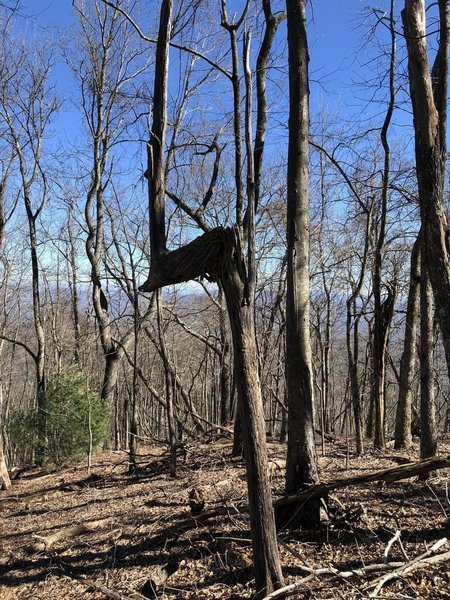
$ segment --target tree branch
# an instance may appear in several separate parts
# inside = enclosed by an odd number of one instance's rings
[[[169,46],[176,49],[190,53],[190,54],[203,60],[231,80],[231,74],[215,62],[203,54],[193,49],[183,45],[178,44],[170,40]],[[103,3],[109,6],[121,14],[131,25],[135,30],[141,39],[144,41],[155,44],[157,43],[157,39],[148,36],[144,34],[138,25],[126,11],[108,0],[102,0]]]

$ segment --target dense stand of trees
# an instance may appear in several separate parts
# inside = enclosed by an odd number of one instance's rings
[[[166,443],[171,453],[171,475],[176,475],[177,447],[206,436],[234,436],[234,451],[245,454],[257,591],[262,594],[282,585],[267,464],[266,435],[287,442],[286,493],[318,482],[315,433],[321,435],[320,451],[325,454],[327,435],[345,435],[358,455],[370,445],[383,449],[391,438],[397,448],[410,448],[414,435],[419,436],[421,457],[435,455],[441,435],[450,429],[450,342],[446,124],[448,64],[448,1],[406,0],[403,7],[387,1],[384,14],[375,9],[366,15],[374,68],[366,77],[366,63],[360,67],[371,116],[341,126],[339,118],[309,106],[309,58],[305,0],[242,2],[236,15],[226,3],[161,0],[144,6],[100,0],[74,3],[75,34],[60,46],[44,38],[39,47],[19,35],[22,17],[12,7],[0,5],[3,35],[0,54],[0,481],[10,487],[7,468],[41,461],[46,439],[46,386],[50,377],[77,365],[111,414],[107,444],[128,450],[133,470],[141,442]],[[9,426],[12,418],[37,409],[39,443],[24,450]],[[78,120],[79,130],[72,140],[59,134],[69,102],[53,75],[55,66],[71,71],[70,117]],[[318,502],[314,502],[306,518],[319,521]]]

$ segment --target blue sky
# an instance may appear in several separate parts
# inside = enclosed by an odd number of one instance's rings
[[[361,0],[313,0],[314,6],[308,7],[308,32],[311,62],[310,66],[311,80],[311,111],[313,122],[319,108],[336,116],[336,120],[340,125],[346,121],[351,122],[353,115],[364,115],[363,95],[372,93],[361,89],[356,92],[352,82],[363,76],[367,76],[366,65],[371,57],[377,53],[376,49],[366,41],[368,23],[361,27],[361,14],[367,3]],[[19,25],[30,39],[48,34],[57,38],[58,34],[56,28],[64,34],[75,20],[72,0],[22,0],[22,18]],[[81,116],[71,103],[71,97],[76,98],[78,94],[72,77],[67,66],[60,60],[56,65],[55,71],[58,87],[66,97],[65,110],[53,124],[53,129],[57,134],[59,139],[65,135],[69,141],[76,138],[81,124]],[[374,120],[375,126],[380,127],[384,116],[385,108],[371,104],[365,115],[369,122],[375,112],[380,110],[380,114]],[[282,97],[280,103],[281,138],[285,145],[286,139],[286,97]],[[377,6],[385,11],[388,7],[388,0],[378,0]],[[245,0],[227,0],[239,8],[243,7]],[[411,121],[409,114],[404,117],[400,113],[395,117],[399,120]],[[275,140],[272,147],[276,152],[279,139]],[[270,151],[271,141],[268,140],[268,155]],[[219,15],[220,0],[216,0]],[[412,155],[412,145],[407,152]],[[411,141],[411,130],[407,134]],[[403,2],[399,1],[399,11]],[[143,157],[141,167],[145,161]]]
[[[309,18],[309,39],[311,62],[311,86],[312,102],[326,106],[329,111],[347,114],[355,104],[354,93],[350,88],[351,80],[359,68],[355,58],[361,45],[362,29],[357,29],[358,14],[366,4],[361,0],[321,0],[313,2],[308,8]],[[21,13],[28,18],[21,19],[21,26],[28,35],[38,37],[48,32],[54,36],[55,26],[63,31],[70,26],[73,16],[72,0],[21,0]],[[61,64],[57,64],[55,74],[60,85],[66,89],[72,84],[68,69]],[[69,130],[77,126],[77,117],[68,109],[63,119],[64,127]],[[236,5],[238,10],[244,5],[243,1],[234,0],[231,4]],[[378,6],[387,8],[387,0],[378,0]],[[221,3],[217,0],[218,10]]]

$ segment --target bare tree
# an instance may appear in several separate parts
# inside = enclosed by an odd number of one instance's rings
[[[259,377],[254,314],[255,272],[255,227],[254,166],[250,140],[251,90],[250,73],[248,60],[249,42],[247,38],[245,65],[246,97],[246,132],[245,136],[248,173],[246,229],[247,253],[243,249],[242,227],[243,221],[242,190],[237,185],[236,208],[236,225],[232,228],[215,228],[176,250],[167,251],[165,228],[165,181],[164,152],[166,132],[168,60],[172,4],[171,0],[164,0],[161,7],[160,26],[156,51],[156,57],[152,136],[148,149],[148,159],[151,241],[151,268],[149,278],[140,289],[145,292],[152,292],[166,285],[205,276],[213,280],[220,280],[228,306],[234,349],[234,363],[243,427],[251,528],[257,592],[264,595],[283,583],[277,545],[275,526],[267,468],[267,456],[264,421]],[[242,23],[245,11],[233,25],[228,24],[225,1],[222,5],[222,22],[233,31]],[[240,101],[234,82],[234,120],[238,120],[237,105]],[[235,123],[235,141],[241,136]],[[240,169],[239,142],[236,147]]]
[[[309,101],[308,52],[305,11],[305,0],[287,0],[288,57],[289,63],[289,134],[287,188],[287,294],[286,329],[286,373],[288,408],[288,442],[285,492],[290,493],[318,482],[318,472],[314,436],[312,367],[310,329],[309,231],[308,167]],[[305,519],[316,524],[320,521],[319,510],[320,502],[315,500],[303,511]]]
[[[24,43],[15,41],[13,46],[5,48],[9,65],[9,74],[6,85],[2,91],[0,101],[0,109],[1,117],[6,125],[9,144],[17,160],[20,180],[20,195],[23,200],[27,221],[31,263],[31,282],[34,326],[37,344],[36,351],[26,344],[21,344],[34,361],[36,369],[36,399],[38,409],[40,440],[37,459],[41,460],[41,454],[45,445],[45,398],[46,336],[42,312],[41,283],[38,242],[38,223],[48,198],[48,181],[43,157],[45,137],[52,118],[59,107],[59,103],[49,83],[49,78],[52,66],[52,57],[48,49],[41,48],[31,56]]]
[[[437,0],[439,32],[438,47],[432,68],[430,70],[427,43],[425,0],[405,0],[402,17],[407,46],[408,56],[409,83],[414,119],[416,166],[425,259],[435,299],[437,316],[442,334],[449,373],[450,373],[450,305],[448,301],[450,294],[450,243],[448,234],[449,222],[444,199],[444,177],[447,154],[446,149],[448,69],[449,21],[449,0]]]
[[[385,448],[385,426],[386,410],[385,385],[387,354],[387,347],[391,323],[394,312],[394,305],[396,297],[396,283],[386,285],[387,293],[382,299],[382,261],[385,245],[390,181],[391,173],[391,152],[388,137],[388,132],[390,127],[395,106],[395,71],[396,49],[396,35],[394,17],[394,0],[390,0],[390,7],[388,25],[390,37],[389,62],[389,93],[387,109],[380,135],[381,142],[383,149],[383,166],[378,228],[374,251],[374,262],[372,278],[374,301],[374,319],[372,359],[373,363],[371,393],[375,412],[374,447]]]
[[[349,275],[351,289],[351,293],[346,302],[347,313],[346,320],[346,336],[350,391],[354,417],[356,442],[356,452],[361,455],[364,451],[364,413],[363,408],[358,364],[359,358],[359,323],[361,316],[356,307],[364,282],[369,251],[370,235],[373,208],[369,207],[365,212],[366,220],[364,242],[364,249],[361,258],[360,272],[356,281]]]
[[[348,364],[348,381],[351,405],[353,409],[357,454],[362,454],[364,450],[364,412],[360,371],[360,324],[362,316],[366,309],[368,299],[361,301],[360,295],[366,280],[371,247],[371,233],[373,229],[374,201],[371,196],[367,197],[366,189],[361,185],[360,179],[359,166],[355,166],[355,173],[346,172],[342,162],[336,155],[339,145],[331,152],[315,142],[310,141],[310,145],[324,155],[334,167],[345,183],[355,203],[355,209],[351,208],[350,217],[351,223],[357,223],[361,220],[364,233],[362,241],[357,243],[358,247],[346,261],[348,265],[346,279],[350,292],[346,302],[346,348]],[[353,264],[356,256],[359,265]],[[362,252],[358,249],[362,247]]]
[[[79,82],[81,90],[81,107],[91,140],[89,175],[84,212],[84,217],[87,229],[86,252],[91,267],[92,301],[99,331],[104,360],[104,371],[101,395],[104,402],[112,405],[118,374],[118,370],[124,347],[132,340],[134,333],[133,327],[129,327],[118,342],[114,337],[110,303],[104,283],[105,231],[107,220],[107,205],[106,190],[111,181],[112,148],[119,143],[125,134],[128,122],[125,118],[125,111],[132,108],[128,95],[132,81],[146,66],[140,59],[141,51],[137,48],[132,48],[127,24],[122,22],[119,13],[108,10],[100,1],[95,1],[90,9],[81,5],[76,5],[82,34],[80,51],[76,56],[70,55],[66,57]]]
[[[400,363],[399,384],[399,391],[396,415],[395,432],[395,448],[409,448],[412,443],[412,387],[414,372],[414,366],[416,354],[416,344],[417,324],[419,313],[418,306],[420,275],[420,256],[421,238],[419,234],[414,244],[411,254],[410,277],[406,316],[404,340],[404,347]]]

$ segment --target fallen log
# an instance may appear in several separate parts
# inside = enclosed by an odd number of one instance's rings
[[[300,491],[277,499],[273,503],[275,510],[296,503],[303,503],[315,497],[326,497],[329,492],[338,489],[367,483],[378,482],[390,483],[416,476],[440,469],[450,468],[450,456],[445,457],[436,457],[413,463],[393,467],[367,474],[336,479],[332,481],[311,486],[306,489]]]
[[[450,468],[450,456],[446,457],[436,457],[405,465],[397,466],[361,475],[341,478],[325,483],[321,483],[295,493],[281,497],[273,501],[273,506],[276,514],[286,506],[296,504],[302,504],[313,498],[326,498],[328,494],[334,490],[361,484],[376,482],[390,483],[409,478],[440,469]],[[239,505],[225,506],[204,511],[194,517],[185,518],[177,523],[178,527],[194,527],[202,524],[209,519],[234,513],[244,514],[248,512],[248,505]]]
[[[112,518],[109,517],[88,523],[79,523],[66,527],[46,536],[35,534],[32,536],[36,541],[27,549],[31,553],[46,551],[50,550],[56,543],[67,540],[86,533],[90,533],[102,526],[110,522]]]

